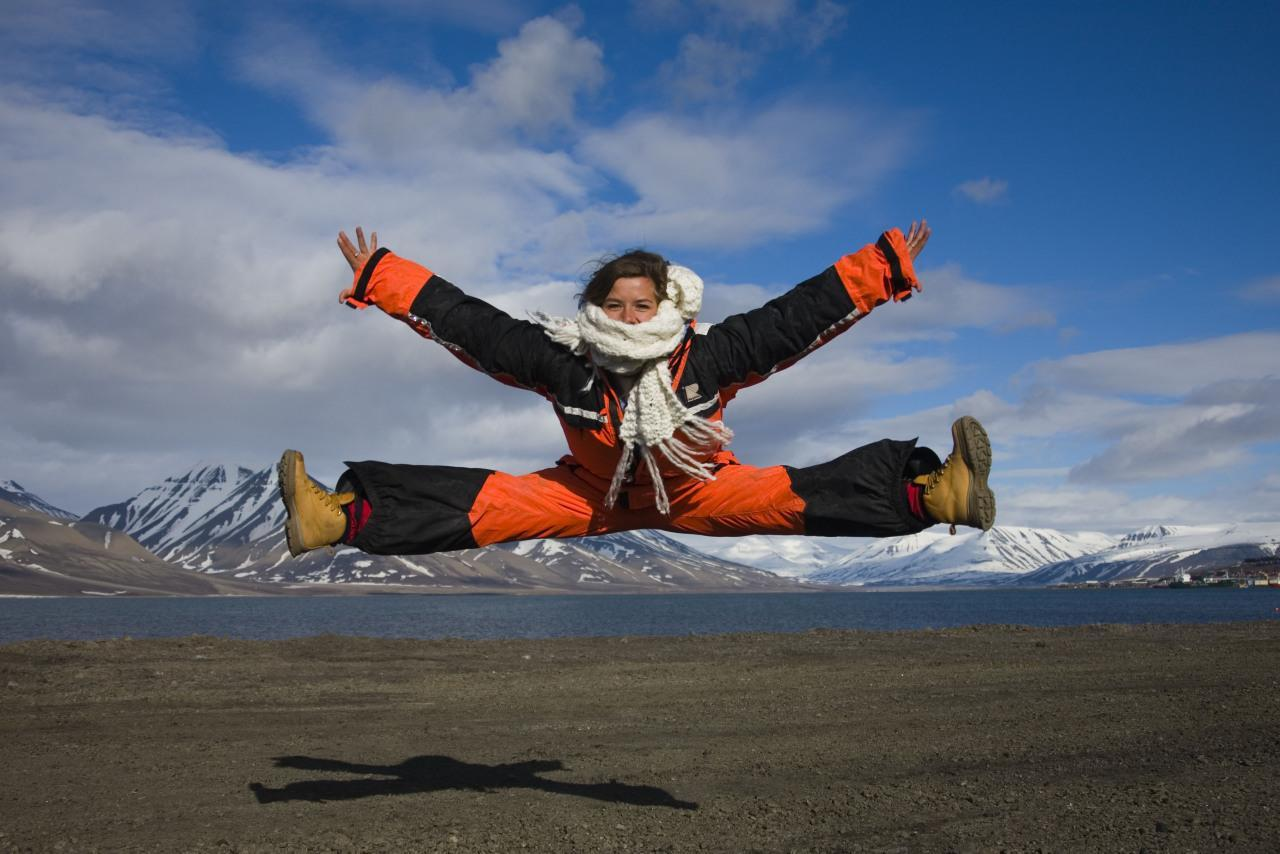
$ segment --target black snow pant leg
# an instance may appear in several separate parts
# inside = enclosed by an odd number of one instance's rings
[[[368,553],[395,555],[423,554],[477,547],[471,531],[470,509],[492,470],[446,466],[392,464],[372,461],[347,462],[348,470],[339,481],[339,491],[352,489],[370,502],[371,512],[368,522],[357,535],[352,545]]]
[[[904,482],[912,476],[920,455],[916,450],[916,441],[898,441],[885,439],[850,451],[831,461],[804,468],[786,467],[794,490],[805,502],[805,534],[827,536],[883,537],[915,533],[929,526],[910,513]]]

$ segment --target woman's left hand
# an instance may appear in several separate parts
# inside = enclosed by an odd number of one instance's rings
[[[919,222],[913,221],[906,236],[906,243],[912,262],[918,257],[928,241],[931,234],[931,230],[926,220],[922,218]]]
[[[354,245],[344,231],[340,231],[337,240],[339,248],[354,273],[359,273],[371,256],[378,248],[376,231],[371,233],[371,242],[367,244],[362,228],[358,226],[356,230],[358,245]],[[355,293],[355,284],[340,293],[339,302],[346,303]]]
[[[367,243],[362,227],[357,226],[356,231],[358,246],[354,245],[344,231],[339,232],[337,242],[341,252],[354,273],[360,270],[378,247],[376,231],[371,233],[371,243]]]

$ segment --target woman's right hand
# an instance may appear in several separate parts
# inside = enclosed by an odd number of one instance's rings
[[[371,232],[370,241],[367,245],[362,228],[358,226],[356,230],[357,244],[353,244],[344,231],[340,231],[337,239],[337,243],[344,257],[350,265],[353,274],[358,273],[378,247],[377,236],[376,232]],[[354,296],[354,285],[341,293],[339,298],[340,302],[346,302],[348,298]]]
[[[926,220],[922,219],[918,222],[913,221],[906,236],[906,243],[912,262],[917,258],[928,241],[931,234],[931,230]]]
[[[931,230],[926,220],[922,218],[919,222],[913,221],[905,239],[910,256],[913,262],[919,255],[928,241],[931,234]]]

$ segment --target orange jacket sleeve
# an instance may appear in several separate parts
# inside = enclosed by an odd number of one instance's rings
[[[915,274],[904,236],[900,229],[895,228],[884,233],[875,244],[870,244],[853,254],[844,256],[834,266],[850,297],[861,314],[865,315],[877,306],[890,300],[901,301],[909,298],[913,290],[920,290],[921,286]]]
[[[352,294],[343,301],[350,307],[360,310],[374,304],[391,316],[405,320],[409,314],[413,301],[434,275],[430,270],[421,265],[393,254],[387,248],[381,248],[374,252],[365,264],[354,276]]]

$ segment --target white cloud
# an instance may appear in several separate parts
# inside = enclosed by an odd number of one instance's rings
[[[1023,377],[1021,400],[1011,403],[988,391],[958,402],[958,407],[979,416],[1013,453],[1014,464],[1056,453],[1053,443],[1071,448],[1070,481],[1080,483],[1116,483],[1171,480],[1238,467],[1252,459],[1258,448],[1280,440],[1280,376],[1261,354],[1280,345],[1280,336],[1261,333],[1229,336],[1197,342],[1088,353],[1036,364]]]
[[[181,0],[42,0],[38,3],[11,3],[4,6],[5,23],[3,41],[11,47],[49,51],[94,50],[131,58],[150,56],[172,58],[190,53],[197,44],[197,21],[194,4]]]
[[[847,14],[844,7],[830,0],[817,0],[806,8],[793,0],[703,0],[690,7],[681,2],[633,2],[633,16],[640,25],[677,27],[685,31],[680,40],[677,55],[660,66],[657,77],[660,85],[678,100],[698,102],[722,101],[733,96],[741,83],[754,77],[768,55],[782,51],[810,53],[843,30]],[[691,19],[701,17],[701,31],[695,31]]]
[[[587,134],[580,147],[585,160],[623,180],[637,196],[636,202],[609,210],[596,226],[611,238],[680,246],[703,245],[742,246],[768,235],[795,234],[824,223],[837,208],[861,196],[900,163],[909,147],[910,121],[888,115],[873,116],[800,103],[784,103],[747,115],[708,115],[698,120],[656,114],[636,114],[614,127]]]
[[[996,484],[997,504],[997,524],[1053,528],[1066,531],[1097,530],[1113,534],[1122,534],[1155,524],[1183,524],[1206,521],[1205,508],[1193,499],[1178,495],[1164,495],[1144,496],[1140,501],[1120,490],[1057,485],[1045,487],[1004,487]],[[1225,520],[1230,516],[1216,517]]]
[[[1247,284],[1239,291],[1239,295],[1246,300],[1261,302],[1280,302],[1280,274],[1257,279]]]
[[[832,0],[817,0],[811,4],[802,4],[793,0],[698,0],[698,5],[708,12],[712,25],[720,29],[732,31],[761,30],[769,31],[797,40],[807,49],[813,49],[842,30],[847,16],[846,8]]]
[[[737,431],[733,448],[744,462],[760,465],[775,464],[807,465],[830,459],[871,439],[850,439],[850,426],[860,424],[874,400],[908,392],[922,392],[943,387],[955,376],[953,366],[940,357],[915,357],[857,347],[848,337],[857,334],[855,329],[796,364],[754,386],[742,390],[727,408],[726,422]]]
[[[24,350],[29,356],[43,360],[57,360],[72,368],[82,362],[91,362],[110,359],[120,352],[120,342],[107,336],[75,334],[61,320],[35,317],[19,313],[13,313],[6,318],[18,347]]]
[[[702,311],[699,318],[699,325],[705,325],[718,322],[731,315],[745,312],[760,306],[778,294],[760,285],[750,284],[728,284],[707,282],[705,287]],[[680,264],[678,257],[670,260]]]
[[[260,23],[240,51],[240,66],[251,81],[297,98],[317,123],[332,133],[346,155],[355,155],[375,166],[446,172],[460,160],[471,160],[470,169],[480,169],[488,157],[499,155],[498,169],[505,168],[507,158],[520,157],[515,165],[563,191],[576,192],[577,180],[567,180],[559,173],[571,168],[564,158],[517,146],[512,132],[540,133],[573,124],[576,98],[599,88],[605,77],[600,46],[576,35],[562,20],[544,17],[527,22],[515,37],[499,42],[497,58],[473,68],[470,84],[452,89],[423,88],[407,81],[388,77],[363,80],[330,60],[322,44],[282,22]]]
[[[1008,181],[1001,179],[993,179],[988,176],[983,178],[965,181],[955,187],[955,192],[978,204],[992,204],[1007,199],[1008,187]]]
[[[1174,406],[1148,406],[1136,422],[1124,425],[1127,429],[1106,449],[1072,469],[1071,480],[1083,482],[1113,482],[1131,480],[1161,480],[1223,469],[1250,460],[1253,447],[1266,443],[1280,441],[1280,378],[1248,382],[1230,380],[1204,387]]]
[[[796,0],[699,0],[701,5],[710,9],[723,21],[739,27],[751,27],[755,26],[774,27],[796,14]]]
[[[707,101],[722,100],[732,96],[741,82],[754,76],[760,61],[759,56],[739,46],[692,33],[681,38],[677,56],[660,65],[658,76],[661,83],[678,98],[691,101]]]
[[[843,6],[831,0],[817,0],[809,14],[801,19],[799,31],[806,49],[815,50],[827,41],[839,35],[843,32],[847,18],[847,11]]]
[[[1280,352],[1280,333],[1259,332],[1235,334],[1193,342],[1107,350],[1036,363],[1027,369],[1024,378],[1051,385],[1093,392],[1175,396],[1229,378],[1258,378],[1276,374],[1275,355]]]
[[[163,120],[180,127],[183,121],[154,108],[173,96],[167,72],[197,58],[205,47],[201,34],[196,4],[187,0],[51,0],[35,3],[5,3],[3,10],[4,24],[0,28],[0,87],[8,97],[17,97],[23,87],[39,90],[43,99],[63,103],[80,112],[146,117],[156,126]]]
[[[917,267],[923,290],[904,302],[886,304],[878,308],[868,321],[864,334],[877,340],[894,341],[953,338],[963,329],[984,329],[1005,333],[1030,327],[1053,327],[1056,323],[1055,315],[1043,304],[1043,295],[1023,287],[1002,285],[979,281],[966,275],[957,264],[946,264],[936,267]]]
[[[1156,524],[1189,525],[1235,522],[1280,522],[1280,486],[1273,475],[1260,478],[1246,475],[1231,480],[1229,484],[1206,490],[1179,485],[1179,492],[1136,493],[1120,489],[1057,483],[1032,486],[1010,485],[1007,479],[996,484],[999,524],[1057,528],[1064,530],[1097,530],[1118,535]]]
[[[603,82],[602,52],[598,45],[586,39],[574,37],[570,28],[558,20],[541,17],[523,26],[518,37],[500,42],[498,58],[475,74],[473,85],[477,97],[523,128],[540,129],[558,124],[568,124],[573,120],[575,99],[579,91],[593,91]]]

